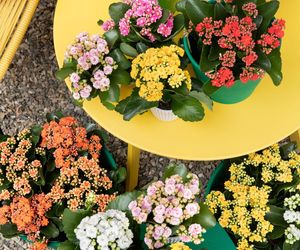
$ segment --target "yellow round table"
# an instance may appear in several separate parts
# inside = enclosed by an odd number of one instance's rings
[[[168,157],[189,160],[213,160],[231,158],[247,154],[259,150],[279,141],[296,131],[300,128],[300,36],[299,31],[300,21],[299,17],[300,1],[296,0],[280,1],[281,6],[278,16],[284,18],[287,24],[286,35],[283,40],[282,50],[284,79],[280,87],[275,87],[267,75],[250,98],[239,104],[229,105],[214,104],[213,111],[206,110],[205,119],[201,122],[191,123],[178,120],[171,122],[162,122],[156,119],[150,112],[134,118],[129,122],[123,120],[121,115],[116,112],[107,110],[100,102],[98,98],[84,103],[84,109],[90,116],[106,130],[129,144],[128,153],[129,179],[127,188],[131,189],[136,185],[137,179],[139,156],[139,148],[156,154]],[[55,49],[59,65],[62,66],[66,47],[73,42],[75,35],[82,31],[87,31],[91,33],[102,33],[102,29],[96,24],[100,18],[104,20],[108,19],[108,7],[114,0],[58,0],[55,14],[54,27],[54,37]]]

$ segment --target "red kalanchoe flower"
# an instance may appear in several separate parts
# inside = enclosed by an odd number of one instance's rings
[[[250,67],[246,67],[248,68],[244,68],[242,73],[240,75],[240,79],[243,83],[247,83],[249,80],[254,81],[255,81],[262,78],[263,77],[265,72],[262,69]]]
[[[247,67],[251,66],[258,58],[257,54],[253,51],[251,51],[248,55],[242,58],[242,59],[245,63]]]
[[[232,70],[226,67],[221,67],[217,72],[213,74],[207,73],[206,75],[212,79],[212,85],[218,87],[226,86],[227,87],[231,87],[234,83],[234,78]]]
[[[220,53],[219,59],[222,63],[222,66],[227,67],[234,67],[234,65],[236,61],[236,53],[235,51],[231,51],[230,50],[226,51],[223,55],[221,54]]]
[[[244,11],[246,15],[251,16],[254,18],[256,18],[258,14],[258,11],[256,7],[256,4],[252,2],[248,2],[250,3],[245,4],[242,6],[242,10]]]
[[[278,38],[282,38],[284,36],[285,20],[279,19],[277,19],[273,21],[272,26],[268,29],[268,33]]]

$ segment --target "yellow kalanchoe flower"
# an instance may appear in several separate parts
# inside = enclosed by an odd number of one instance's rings
[[[132,63],[131,76],[136,82],[136,87],[140,88],[139,93],[140,96],[148,101],[160,101],[163,96],[163,90],[168,87],[172,89],[178,88],[185,84],[188,90],[191,90],[191,78],[188,71],[182,70],[180,67],[181,62],[180,59],[184,54],[184,50],[176,45],[172,45],[170,46],[164,46],[160,48],[151,48],[134,59]]]
[[[171,248],[171,250],[191,250],[191,248],[190,248],[186,245],[184,243],[178,242],[176,243],[175,243],[170,246]]]

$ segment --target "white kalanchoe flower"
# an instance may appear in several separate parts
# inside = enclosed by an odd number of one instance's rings
[[[97,249],[102,250],[123,250],[128,249],[133,242],[133,234],[129,227],[129,221],[124,212],[116,210],[108,210],[108,211],[101,213],[96,214],[92,216],[84,218],[75,230],[76,236],[80,243],[80,249],[85,250]]]

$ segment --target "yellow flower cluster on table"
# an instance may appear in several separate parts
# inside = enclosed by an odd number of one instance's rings
[[[191,78],[188,71],[184,70],[180,68],[180,59],[184,54],[184,50],[176,45],[172,45],[170,46],[164,46],[160,48],[149,48],[146,52],[141,54],[133,60],[132,64],[131,77],[136,81],[136,85],[139,89],[139,96],[149,101],[158,101],[162,99],[163,95],[163,90],[168,87],[175,89],[185,84],[188,90],[191,90]]]
[[[280,183],[289,183],[293,181],[293,173],[300,174],[300,156],[295,152],[289,153],[289,160],[283,160],[280,154],[279,146],[277,144],[259,153],[254,153],[249,155],[244,161],[239,164],[234,163],[229,167],[230,179],[224,183],[225,194],[219,191],[212,191],[207,197],[207,204],[212,212],[216,214],[220,211],[219,223],[223,227],[228,229],[239,238],[237,250],[249,250],[254,249],[253,242],[265,242],[267,234],[273,231],[273,225],[265,219],[265,215],[270,209],[268,205],[270,192],[272,191],[272,186],[274,182]],[[254,178],[250,173],[256,173],[260,172],[261,185],[257,185],[257,178]],[[226,198],[229,192],[230,198]]]
[[[190,250],[190,248],[188,246],[181,242],[178,242],[173,244],[169,247],[172,247],[169,249],[174,250]]]

